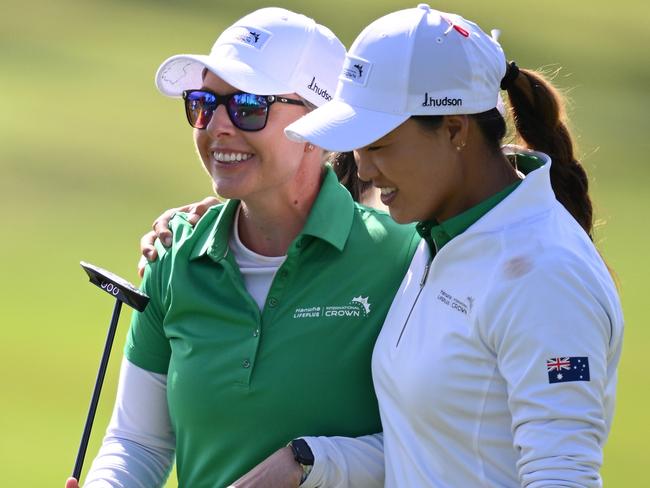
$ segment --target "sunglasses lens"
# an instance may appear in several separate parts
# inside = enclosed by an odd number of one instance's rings
[[[212,93],[196,90],[185,94],[185,105],[187,117],[189,122],[192,127],[200,129],[205,129],[209,123],[216,108],[216,98]]]
[[[242,130],[253,131],[260,130],[265,127],[267,121],[268,111],[268,104],[266,96],[257,95],[246,93],[237,93],[232,96],[229,101],[227,107],[231,119],[235,126]]]

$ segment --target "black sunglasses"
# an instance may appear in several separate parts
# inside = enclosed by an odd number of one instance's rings
[[[238,92],[227,95],[220,95],[204,89],[186,90],[181,94],[184,100],[186,113],[189,124],[193,127],[199,129],[206,129],[214,113],[219,105],[223,104],[232,123],[239,129],[246,131],[258,131],[263,129],[267,124],[270,105],[276,102],[298,105],[304,105],[304,102],[275,95],[258,95],[242,92]]]

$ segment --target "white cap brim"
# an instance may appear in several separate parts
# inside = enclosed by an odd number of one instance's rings
[[[308,142],[327,150],[345,152],[364,147],[376,141],[406,121],[411,116],[400,114],[393,114],[356,107],[340,100],[335,99],[326,103],[320,107],[302,117],[285,128],[285,134],[291,140],[297,142]]]
[[[201,88],[203,84],[202,73],[205,68],[211,71],[238,90],[263,95],[292,93],[292,89],[288,85],[274,81],[258,70],[253,70],[249,65],[237,60],[212,55],[180,55],[172,56],[162,63],[156,74],[155,83],[160,92],[171,97],[180,97],[184,90]]]

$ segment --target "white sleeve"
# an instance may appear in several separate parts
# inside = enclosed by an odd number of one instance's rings
[[[383,432],[356,438],[340,437],[303,437],[311,449],[314,456],[314,467],[300,488],[314,488],[318,487],[339,488],[351,487],[378,488],[383,488],[385,475],[383,445]]]
[[[513,446],[518,456],[517,467],[522,488],[537,488],[555,486],[581,488],[602,486],[599,470],[602,463],[602,449],[608,434],[613,410],[615,381],[622,329],[617,302],[604,287],[570,261],[559,265],[540,266],[525,277],[513,283],[495,285],[499,292],[489,296],[491,311],[483,317],[483,339],[496,355],[498,371],[507,382],[508,404],[512,419]],[[573,376],[588,362],[583,376]],[[555,371],[554,361],[564,365],[561,370]]]
[[[175,446],[175,437],[169,417],[166,396],[166,375],[156,374],[140,368],[123,358],[121,369],[116,401],[112,417],[101,447],[85,479],[84,488],[150,488],[163,486],[173,465]]]

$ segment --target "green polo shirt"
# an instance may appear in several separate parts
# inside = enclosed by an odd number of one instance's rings
[[[347,191],[340,185],[331,169],[327,169],[322,186],[303,230],[289,248],[286,259],[275,276],[262,312],[245,288],[243,278],[227,245],[238,201],[230,201],[209,210],[194,229],[181,213],[172,220],[173,244],[166,250],[159,246],[160,259],[147,267],[141,288],[152,298],[144,313],[134,313],[125,349],[127,360],[147,370],[168,375],[167,392],[170,417],[176,436],[177,472],[181,488],[220,487],[228,485],[275,450],[299,435],[333,435],[356,436],[382,431],[371,376],[371,356],[376,337],[420,239],[412,226],[397,225],[387,214],[355,204]]]

